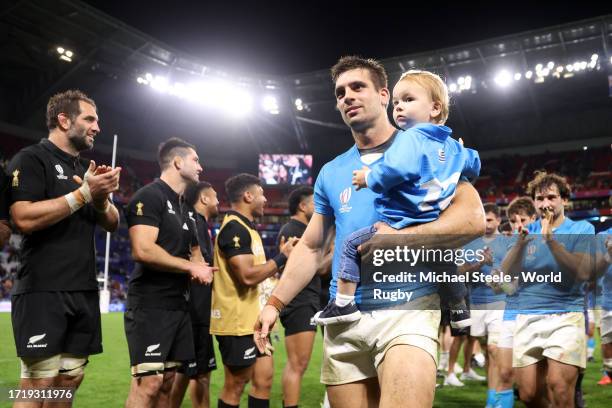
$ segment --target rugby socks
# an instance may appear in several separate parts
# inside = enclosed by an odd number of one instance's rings
[[[335,300],[335,304],[340,307],[344,307],[350,303],[354,300],[354,296],[352,295],[345,295],[337,292]]]
[[[269,408],[270,404],[270,403],[269,399],[260,399],[249,395],[248,398],[248,408]]]
[[[595,347],[595,339],[591,337],[591,338],[588,339],[587,344],[587,358],[593,358]]]
[[[493,408],[495,403],[496,395],[496,390],[494,389],[488,389],[487,394],[486,407],[490,407]]]
[[[225,403],[223,400],[219,399],[218,398],[218,403],[217,407],[220,408],[239,408],[239,405],[233,405]]]
[[[497,408],[514,408],[514,389],[508,389],[496,393],[496,401],[494,407]]]

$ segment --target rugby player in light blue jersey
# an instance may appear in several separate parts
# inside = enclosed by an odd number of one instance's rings
[[[381,160],[361,170],[354,170],[352,182],[358,191],[367,188],[381,195],[375,199],[375,208],[379,215],[379,219],[397,230],[412,225],[434,221],[451,202],[460,178],[475,179],[480,172],[480,160],[477,151],[466,148],[458,141],[450,137],[452,130],[444,125],[448,117],[449,107],[448,89],[440,77],[430,72],[413,70],[403,74],[393,89],[393,116],[396,123],[403,131],[399,132],[391,146],[385,151]],[[317,324],[326,325],[357,321],[361,313],[354,302],[355,292],[360,279],[360,256],[357,249],[376,233],[376,227],[372,225],[356,231],[348,236],[343,243],[338,275],[336,299],[315,315],[314,320]],[[469,315],[463,299],[466,293],[459,293],[451,304],[452,310],[467,310],[461,320],[468,320],[458,327],[469,326]]]
[[[496,408],[510,408],[514,407],[514,392],[513,388],[514,380],[514,375],[512,365],[512,357],[513,343],[518,301],[517,284],[518,280],[515,280],[511,283],[504,283],[499,286],[506,294],[505,305],[499,337],[497,345],[498,380],[494,406]],[[529,224],[535,221],[537,215],[534,200],[530,197],[525,196],[515,198],[508,206],[506,210],[506,214],[512,229],[515,239],[524,239]]]
[[[266,337],[277,319],[280,310],[309,283],[323,257],[324,239],[335,222],[336,236],[330,297],[335,299],[341,247],[347,236],[357,230],[376,223],[379,217],[374,205],[375,200],[381,196],[370,189],[355,191],[352,185],[352,170],[375,163],[394,142],[397,131],[390,123],[387,114],[389,99],[386,74],[382,65],[378,62],[357,57],[342,57],[332,70],[337,108],[352,134],[355,145],[321,168],[315,186],[315,212],[289,260],[278,284],[261,313],[256,328],[255,339],[260,350],[266,350]],[[320,380],[327,385],[330,404],[336,408],[364,406],[402,406],[409,402],[411,407],[432,407],[436,380],[437,339],[440,316],[437,283],[404,283],[400,289],[413,292],[412,301],[434,306],[411,311],[404,308],[381,309],[382,304],[364,294],[372,293],[375,284],[363,281],[357,289],[355,300],[360,305],[361,319],[347,326],[330,326],[326,328],[323,350],[324,356]],[[401,234],[402,243],[409,246],[427,245],[445,248],[460,248],[484,232],[484,215],[478,194],[470,183],[459,181],[451,205],[434,221],[397,230],[383,223],[378,225],[378,234]]]
[[[509,251],[501,269],[519,277],[519,293],[513,349],[513,365],[521,399],[529,407],[551,406],[558,407],[573,407],[577,380],[581,369],[586,368],[586,345],[583,284],[590,276],[590,271],[582,266],[590,261],[590,246],[595,227],[585,221],[573,221],[565,216],[564,211],[572,190],[564,177],[539,171],[528,185],[527,191],[534,199],[540,219],[529,225],[529,234],[538,236],[520,240]]]
[[[605,374],[598,383],[600,385],[612,385],[612,228],[610,228],[597,234],[597,274],[602,277],[598,281],[601,285],[601,295],[599,300],[601,305],[601,317],[600,330],[602,355]]]

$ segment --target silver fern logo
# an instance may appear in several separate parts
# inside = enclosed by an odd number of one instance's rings
[[[46,333],[44,333],[39,335],[31,336],[28,341],[27,348],[45,348],[47,347],[47,343],[43,344],[38,344],[38,341],[39,342],[46,337]]]

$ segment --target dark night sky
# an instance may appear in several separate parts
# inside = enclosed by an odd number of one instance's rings
[[[283,75],[327,69],[342,55],[355,53],[370,57],[385,58],[446,47],[607,14],[612,12],[612,6],[586,4],[582,2],[575,2],[532,5],[509,1],[471,2],[469,6],[445,6],[439,2],[423,2],[422,6],[400,7],[360,7],[358,2],[344,2],[340,5],[313,7],[314,2],[287,1],[276,3],[253,1],[241,5],[235,1],[212,2],[203,0],[193,1],[182,0],[157,2],[149,1],[85,0],[89,4],[169,45],[198,57],[204,64],[234,72],[247,73],[252,72]],[[403,1],[411,5],[417,1]],[[380,3],[372,0],[369,4]]]

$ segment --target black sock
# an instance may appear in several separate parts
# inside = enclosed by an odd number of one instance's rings
[[[284,399],[283,401],[283,408],[298,408],[298,405],[289,406],[285,405]]]
[[[248,408],[269,408],[270,403],[269,399],[260,399],[249,395],[248,398]]]
[[[219,399],[218,400],[218,408],[239,408],[239,405],[233,405],[225,403],[223,400]]]

